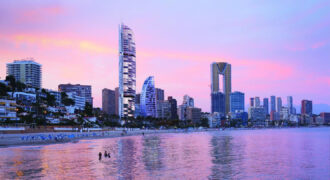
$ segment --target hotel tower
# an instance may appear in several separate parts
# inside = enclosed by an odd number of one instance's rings
[[[119,109],[118,107],[119,112],[119,116],[122,118],[134,117],[135,106],[136,86],[136,53],[134,35],[132,30],[127,26],[122,23],[119,27]]]

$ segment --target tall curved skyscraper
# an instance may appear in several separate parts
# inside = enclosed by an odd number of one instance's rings
[[[124,118],[129,117],[134,117],[135,106],[136,84],[136,53],[134,35],[132,30],[127,26],[122,23],[119,27],[119,110],[119,116]]]
[[[141,94],[140,105],[141,115],[144,116],[149,116],[156,117],[156,95],[155,88],[154,77],[153,76],[149,76],[144,82]]]

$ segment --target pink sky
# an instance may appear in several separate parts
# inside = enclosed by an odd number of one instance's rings
[[[292,95],[297,106],[302,99],[312,99],[314,104],[330,104],[330,15],[328,2],[315,1],[304,4],[299,1],[270,3],[264,2],[259,4],[245,1],[237,3],[211,1],[194,3],[170,1],[166,2],[104,1],[55,1],[15,1],[5,0],[0,2],[0,79],[5,77],[6,63],[31,56],[43,66],[43,88],[56,89],[59,83],[76,83],[92,85],[95,106],[101,106],[101,89],[106,88],[113,89],[118,86],[118,24],[123,22],[134,30],[137,49],[137,92],[141,91],[143,82],[148,76],[153,75],[157,87],[164,89],[166,96],[174,96],[181,105],[183,95],[187,94],[193,97],[196,105],[206,111],[210,111],[210,63],[223,61],[232,64],[232,90],[245,92],[247,104],[249,96],[269,97],[271,95],[281,96],[285,104],[287,95]]]

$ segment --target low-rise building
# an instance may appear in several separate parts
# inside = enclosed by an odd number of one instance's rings
[[[210,114],[207,116],[209,127],[212,128],[220,127],[221,123],[221,119],[222,117],[221,113],[217,112],[213,112],[215,113]]]
[[[290,111],[288,107],[282,107],[280,113],[280,119],[284,121],[288,121],[289,119],[289,117]]]
[[[260,106],[258,107],[254,106],[256,107],[250,107],[249,109],[248,116],[250,120],[251,118],[251,122],[254,124],[252,125],[259,126],[263,126],[265,125],[266,115],[264,107]]]
[[[60,105],[61,103],[61,92],[56,91],[52,90],[48,90],[49,93],[54,96],[56,101],[56,105]]]
[[[297,124],[299,121],[299,117],[297,115],[293,114],[292,113],[289,117],[289,121],[292,123]]]
[[[196,123],[200,123],[201,119],[201,109],[199,108],[191,107],[187,107],[186,110],[186,119],[188,120],[192,120],[192,122],[196,124]]]
[[[239,124],[237,124],[238,126],[242,125],[243,126],[247,126],[248,124],[248,113],[243,111],[237,111],[231,114],[231,119],[236,120],[236,122],[239,122]]]
[[[10,100],[0,99],[0,120],[3,121],[10,120],[17,121],[20,119],[17,117],[16,110],[16,101],[14,100]]]
[[[17,99],[15,100],[22,103],[26,105],[31,105],[31,104],[36,102],[36,94],[23,92],[14,92],[13,94],[13,98]]]
[[[324,124],[330,124],[330,112],[322,112],[321,114],[320,112],[320,117],[324,118],[323,119]]]
[[[171,103],[170,105],[169,101],[164,101],[161,100],[157,101],[156,113],[156,117],[159,118],[166,119],[170,119],[171,117]]]
[[[86,101],[85,97],[79,96],[74,92],[68,92],[66,93],[68,96],[68,98],[73,99],[75,103],[74,107],[77,109],[83,110],[85,107]]]
[[[324,118],[323,118],[320,116],[315,116],[313,119],[313,124],[318,125],[323,125],[324,123]]]
[[[270,120],[273,121],[279,121],[280,119],[280,112],[272,111],[271,110],[270,116]]]

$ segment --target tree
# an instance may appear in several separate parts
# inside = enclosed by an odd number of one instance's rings
[[[208,129],[209,125],[208,120],[207,118],[202,118],[201,121],[201,126],[203,127],[207,127]]]
[[[86,116],[93,116],[93,109],[91,104],[87,102],[85,103],[85,107],[84,111],[83,111]]]
[[[52,95],[48,92],[46,92],[46,96],[45,100],[47,105],[50,106],[55,106],[56,102],[56,99],[54,95]]]
[[[15,89],[16,89],[16,80],[14,76],[12,75],[6,76],[6,79],[4,80],[8,81],[10,86],[11,86],[12,90]]]
[[[23,83],[19,81],[17,81],[16,84],[16,89],[19,91],[23,91],[26,87],[27,86]]]
[[[8,86],[4,85],[6,84],[0,83],[0,96],[7,96],[7,93],[9,90]]]
[[[67,94],[65,92],[61,92],[61,103],[65,105],[66,106],[75,105],[75,103],[73,99],[68,98]]]
[[[73,99],[67,98],[66,99],[62,99],[62,105],[63,103],[66,107],[67,106],[75,105],[75,103]]]

